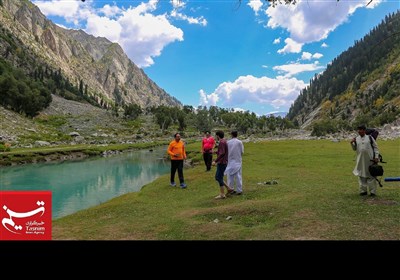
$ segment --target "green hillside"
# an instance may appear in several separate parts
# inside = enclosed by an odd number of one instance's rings
[[[369,32],[366,36],[336,58],[332,62],[321,75],[317,75],[310,81],[310,85],[302,91],[289,110],[287,117],[303,128],[307,127],[311,128],[315,123],[322,124],[335,130],[347,130],[361,123],[378,127],[396,120],[400,113],[400,12],[388,16],[375,28]]]

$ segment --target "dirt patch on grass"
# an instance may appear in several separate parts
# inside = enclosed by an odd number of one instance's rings
[[[399,205],[400,203],[397,201],[384,199],[374,198],[373,199],[367,200],[366,203],[370,205]]]
[[[301,209],[301,210],[294,212],[292,216],[286,218],[278,223],[275,228],[276,232],[275,233],[283,239],[286,240],[323,240],[327,239],[327,235],[332,229],[332,225],[326,222],[322,221],[318,215],[310,209]]]
[[[190,223],[188,223],[185,229],[185,234],[198,240],[234,240],[243,239],[243,234],[249,230],[254,230],[260,226],[262,227],[270,221],[276,213],[276,209],[267,203],[259,201],[238,201],[238,203],[230,204],[221,204],[205,208],[189,209],[179,212],[178,217]]]

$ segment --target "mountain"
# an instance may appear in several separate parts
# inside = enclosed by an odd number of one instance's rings
[[[47,72],[58,73],[74,86],[80,89],[81,94],[95,103],[105,108],[135,104],[143,108],[162,105],[171,106],[182,106],[181,102],[167,93],[153,82],[147,75],[130,60],[119,45],[111,42],[105,38],[97,37],[88,34],[81,30],[68,30],[58,26],[46,18],[34,4],[27,0],[0,0],[0,57],[28,75],[32,76],[43,68]]]
[[[373,29],[363,38],[333,60],[322,74],[314,76],[309,86],[302,91],[289,110],[287,118],[297,124],[302,128],[309,128],[321,125],[330,132],[341,130],[348,130],[361,123],[371,126],[379,127],[396,120],[400,115],[400,11],[385,17],[380,24]]]

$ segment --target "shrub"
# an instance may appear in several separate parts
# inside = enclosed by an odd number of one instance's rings
[[[0,143],[0,152],[5,152],[10,151],[11,144],[9,143]]]

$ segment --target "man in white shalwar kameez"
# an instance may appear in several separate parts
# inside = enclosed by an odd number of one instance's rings
[[[377,187],[375,178],[370,175],[369,170],[370,165],[379,161],[379,152],[377,144],[374,138],[366,134],[366,126],[362,125],[357,127],[359,136],[351,140],[352,149],[357,152],[357,156],[356,163],[353,173],[356,176],[358,176],[359,186],[359,194],[363,196],[368,194],[368,187],[370,192],[370,196],[375,196],[376,194]]]
[[[228,155],[228,163],[225,172],[227,176],[227,183],[229,187],[232,191],[231,194],[241,195],[243,191],[242,186],[242,156],[244,152],[244,147],[243,142],[236,138],[238,134],[236,130],[231,132],[232,139],[228,140],[227,142],[229,154]],[[236,180],[236,188],[234,187]]]

